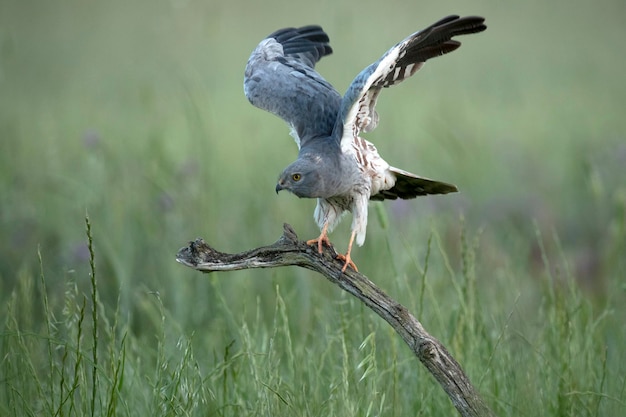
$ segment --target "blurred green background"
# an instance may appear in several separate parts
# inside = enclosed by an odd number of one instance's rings
[[[193,334],[202,366],[210,368],[213,353],[238,340],[242,324],[251,319],[271,329],[280,287],[289,319],[293,346],[309,344],[337,324],[333,310],[349,301],[338,290],[311,272],[290,268],[203,276],[174,262],[175,253],[190,240],[200,236],[221,251],[240,251],[272,242],[281,235],[283,221],[292,224],[303,240],[318,234],[312,215],[315,202],[273,192],[278,173],[296,157],[297,150],[283,121],[250,105],[242,92],[243,71],[250,52],[264,36],[281,27],[320,23],[328,33],[335,53],[321,61],[316,69],[342,93],[355,75],[400,39],[448,14],[486,16],[487,32],[462,38],[460,50],[429,62],[415,77],[381,95],[378,106],[381,123],[368,137],[391,164],[428,177],[457,184],[460,194],[371,205],[367,243],[352,254],[360,270],[414,312],[420,311],[426,328],[449,345],[473,378],[482,375],[488,354],[479,359],[466,352],[452,325],[461,295],[455,279],[475,277],[477,314],[485,319],[485,333],[518,335],[536,349],[543,344],[537,309],[545,304],[546,286],[573,283],[593,318],[610,311],[606,329],[595,340],[609,352],[609,408],[624,404],[626,268],[626,58],[624,51],[626,6],[622,0],[530,2],[475,1],[419,2],[395,1],[161,1],[0,1],[0,301],[4,306],[20,287],[35,286],[43,270],[51,305],[62,305],[71,282],[81,292],[89,293],[89,261],[84,218],[88,213],[93,231],[102,313],[117,311],[135,340],[152,343],[160,318],[153,294],[158,293],[169,322],[181,336]],[[541,396],[518,375],[509,385],[528,392],[513,398],[507,390],[501,410],[518,410],[538,404]],[[394,338],[378,319],[350,300],[345,314],[359,316],[365,329],[378,329],[379,346]],[[338,250],[344,252],[349,236],[350,217],[330,236]],[[428,304],[418,298],[430,236],[432,253],[428,265]],[[34,323],[42,312],[42,304],[33,297]],[[492,405],[500,395],[483,385]],[[411,356],[400,347],[405,362]]]

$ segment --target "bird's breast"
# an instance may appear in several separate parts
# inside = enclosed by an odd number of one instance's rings
[[[375,146],[370,142],[357,135],[352,142],[352,149],[355,162],[360,174],[369,185],[368,190],[369,196],[374,195],[383,190],[389,189],[393,187],[395,183],[395,176],[389,170],[389,165],[379,154]]]

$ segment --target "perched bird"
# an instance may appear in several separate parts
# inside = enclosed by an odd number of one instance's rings
[[[378,115],[374,107],[381,89],[400,83],[421,68],[428,59],[454,51],[461,44],[452,37],[485,31],[484,18],[449,16],[411,35],[390,49],[378,60],[359,73],[350,85],[343,97],[314,69],[316,63],[323,57],[332,53],[328,36],[319,25],[281,29],[271,34],[254,49],[245,68],[244,93],[253,105],[277,115],[286,121],[299,148],[298,158],[283,171],[278,180],[275,191],[287,190],[301,198],[318,198],[314,217],[321,230],[319,237],[306,243],[315,244],[321,254],[324,245],[330,246],[328,235],[339,222],[342,215],[349,210],[353,215],[350,238],[346,255],[339,255],[345,262],[342,272],[349,266],[357,270],[350,256],[354,242],[361,246],[365,241],[369,200],[408,199],[430,194],[444,194],[458,191],[454,185],[428,179],[391,166],[381,157],[373,144],[360,137],[361,133],[372,131],[378,125]]]

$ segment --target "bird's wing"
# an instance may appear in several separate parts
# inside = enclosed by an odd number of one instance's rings
[[[307,26],[298,28],[287,28],[276,31],[261,42],[251,54],[246,67],[244,81],[244,92],[251,103],[284,119],[292,129],[292,134],[300,148],[310,138],[330,135],[336,122],[341,96],[323,77],[314,70],[315,65],[322,57],[332,53],[327,34],[318,26]]]
[[[338,118],[332,135],[340,141],[342,152],[347,153],[354,153],[354,141],[361,132],[368,132],[374,129],[378,123],[378,116],[375,107],[378,96],[382,88],[392,86],[399,83],[412,75],[423,66],[428,59],[454,51],[462,44],[457,41],[451,39],[455,36],[480,32],[486,29],[483,17],[471,17],[448,16],[428,27],[411,35],[387,51],[380,59],[363,70],[352,82],[342,100]]]

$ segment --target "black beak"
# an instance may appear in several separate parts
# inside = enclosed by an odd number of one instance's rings
[[[275,190],[277,195],[279,192],[279,191],[283,190],[283,186],[279,183],[277,183]]]

